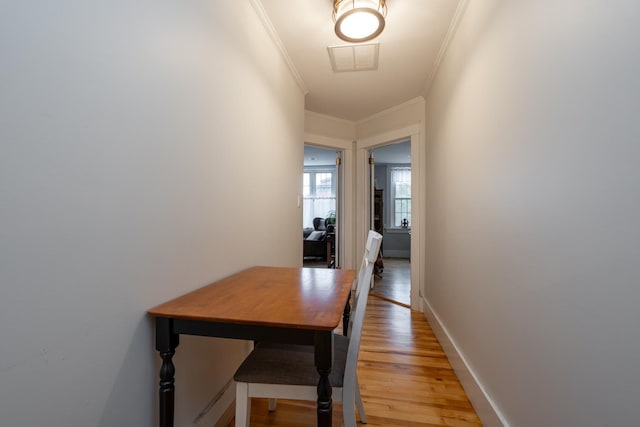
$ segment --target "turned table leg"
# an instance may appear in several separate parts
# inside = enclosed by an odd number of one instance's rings
[[[174,419],[175,379],[175,368],[172,359],[179,342],[179,335],[172,333],[172,320],[165,318],[156,318],[156,349],[160,354],[162,360],[162,364],[160,369],[159,396],[159,423],[160,427],[173,427]]]
[[[317,389],[318,396],[317,403],[317,425],[324,427],[331,427],[332,423],[332,388],[329,378],[333,357],[333,332],[329,332],[317,333],[315,340],[315,364],[320,377]]]
[[[350,318],[351,309],[350,302],[350,296],[346,303],[343,313],[343,335],[346,336],[348,335],[348,330]]]

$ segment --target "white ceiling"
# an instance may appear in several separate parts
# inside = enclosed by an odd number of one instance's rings
[[[333,31],[332,0],[256,0],[262,7],[281,42],[285,54],[289,59],[300,78],[302,86],[308,90],[305,100],[306,110],[352,121],[357,121],[425,94],[438,63],[441,49],[446,45],[447,35],[461,0],[387,0],[387,15],[385,28],[382,34],[370,43],[379,43],[379,68],[373,71],[333,72],[327,47],[350,45],[338,38]]]

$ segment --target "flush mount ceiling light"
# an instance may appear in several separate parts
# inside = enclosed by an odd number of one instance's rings
[[[386,0],[334,0],[333,13],[333,17],[335,24],[335,32],[338,37],[345,41],[355,43],[368,41],[378,36],[383,31],[385,24],[386,10]]]

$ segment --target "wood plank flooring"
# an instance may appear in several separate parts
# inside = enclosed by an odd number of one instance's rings
[[[448,426],[482,426],[435,336],[422,314],[371,295],[369,299],[363,332],[358,368],[358,373],[368,426],[388,426],[425,427]],[[276,426],[289,427],[316,426],[315,402],[279,400],[277,411],[268,413],[266,399],[253,398],[252,402],[251,427]],[[341,404],[334,403],[334,426],[342,426]]]
[[[394,301],[407,307],[410,306],[411,278],[410,271],[410,260],[406,258],[385,258],[383,261],[384,267],[380,277],[374,275],[374,286],[372,293],[387,300]]]

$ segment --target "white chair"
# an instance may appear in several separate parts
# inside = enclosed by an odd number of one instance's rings
[[[256,346],[238,369],[234,377],[236,384],[236,407],[235,426],[249,427],[249,423],[252,397],[269,398],[269,410],[275,410],[275,398],[316,401],[317,397],[318,374],[314,362],[314,351],[312,346],[267,344]],[[334,334],[334,359],[330,376],[333,401],[343,402],[343,418],[345,427],[354,427],[356,423],[355,410],[356,405],[362,423],[367,423],[360,394],[356,370],[362,329],[374,264],[381,245],[382,237],[378,232],[370,231],[358,276],[354,301],[347,336]]]

